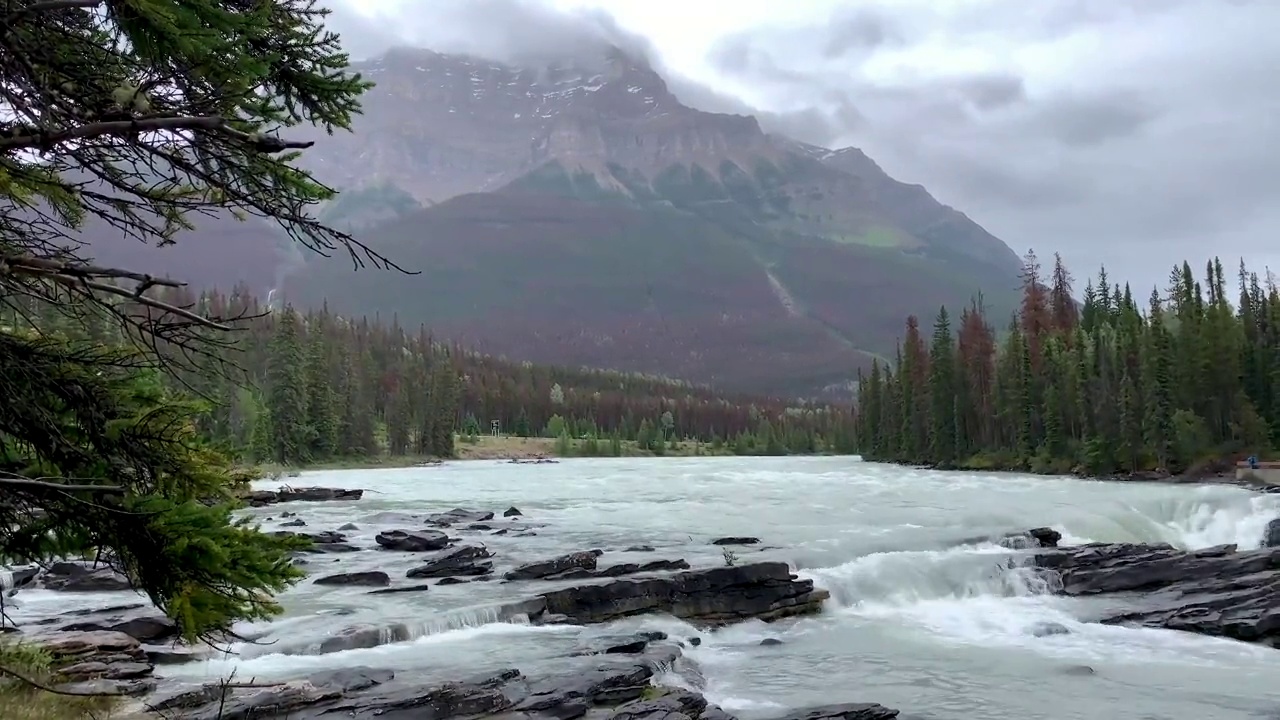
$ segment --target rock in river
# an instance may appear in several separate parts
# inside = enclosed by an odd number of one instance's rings
[[[588,665],[566,674],[531,679],[515,669],[500,670],[468,679],[436,684],[413,682],[418,673],[406,673],[403,679],[390,670],[356,667],[318,673],[301,680],[252,687],[232,686],[225,691],[214,685],[152,701],[146,711],[156,718],[180,716],[188,720],[305,720],[339,718],[394,720],[515,719],[522,718],[614,720],[730,720],[734,718],[693,691],[655,685],[654,661],[629,660]],[[845,704],[788,713],[785,720],[892,720],[899,712],[874,704]]]
[[[449,537],[444,533],[437,530],[408,531],[402,530],[392,530],[379,533],[375,539],[378,545],[389,550],[412,552],[418,552],[442,550],[449,544]]]
[[[479,523],[493,519],[495,513],[491,512],[470,510],[460,508],[456,508],[444,513],[432,514],[426,518],[426,523],[439,527],[450,527],[455,524],[466,524]]]
[[[244,496],[244,500],[252,507],[261,507],[278,503],[300,501],[314,502],[325,501],[358,500],[362,498],[364,490],[360,489],[348,490],[349,489],[315,487],[301,488],[286,488],[274,491],[264,490],[250,492]]]
[[[360,572],[336,574],[317,578],[312,584],[319,585],[367,586],[386,587],[390,585],[390,579],[387,573],[380,571]]]
[[[494,555],[483,546],[463,545],[446,551],[428,560],[426,564],[410,569],[405,576],[412,578],[440,578],[485,575],[493,572],[493,563],[487,559]]]
[[[720,625],[751,619],[769,621],[791,616],[820,612],[822,603],[830,596],[827,591],[814,588],[812,580],[798,580],[782,561],[689,571],[655,578],[618,580],[603,584],[585,585],[548,592],[508,607],[508,612],[525,614],[535,623],[548,618],[582,624],[607,622],[633,615],[662,612],[684,619],[712,625]]]
[[[102,592],[128,590],[132,585],[125,576],[108,567],[94,567],[80,562],[54,562],[46,572],[40,575],[39,582],[45,589],[72,592]]]
[[[1134,624],[1180,630],[1276,646],[1280,645],[1280,546],[1240,552],[1233,544],[1192,551],[1179,550],[1165,544],[1119,544],[1095,544],[1038,551],[1033,558],[1036,566],[1055,575],[1062,594],[1076,596],[1111,594],[1126,602],[1111,610],[1101,622],[1113,624]]]
[[[1267,548],[1276,547],[1280,547],[1280,517],[1269,522],[1265,528],[1262,546]]]
[[[576,569],[582,569],[592,571],[596,569],[599,551],[582,551],[568,554],[547,560],[526,564],[506,573],[503,579],[510,580],[525,580],[545,578]]]

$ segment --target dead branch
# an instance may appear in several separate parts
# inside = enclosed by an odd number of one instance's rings
[[[0,149],[11,150],[38,148],[45,150],[69,141],[91,139],[111,135],[132,135],[140,132],[165,131],[201,130],[221,133],[248,144],[259,152],[270,153],[279,152],[289,149],[305,149],[314,145],[314,141],[287,141],[276,137],[255,133],[249,133],[229,127],[227,119],[219,116],[172,116],[93,122],[69,129],[54,131],[27,125],[12,126],[0,132]]]
[[[52,492],[88,492],[102,494],[122,494],[126,492],[125,488],[117,486],[103,485],[69,484],[16,477],[0,477],[0,487],[19,491]]]

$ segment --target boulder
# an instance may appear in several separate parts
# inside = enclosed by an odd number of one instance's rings
[[[766,562],[735,566],[696,570],[652,578],[617,580],[604,584],[586,585],[548,592],[508,607],[509,613],[524,613],[533,622],[540,622],[543,615],[560,616],[578,624],[602,623],[633,615],[662,612],[679,618],[710,625],[722,625],[750,619],[770,621],[786,617],[820,612],[822,603],[830,596],[827,591],[814,588],[812,580],[797,579],[783,562]]]
[[[755,545],[761,542],[759,538],[744,536],[730,536],[714,539],[711,544],[719,546],[728,546]]]
[[[178,633],[177,625],[171,618],[159,615],[146,615],[111,623],[89,621],[70,624],[61,628],[62,632],[119,632],[145,643],[152,643],[176,637]]]
[[[1280,517],[1269,522],[1264,530],[1264,535],[1262,545],[1265,548],[1280,547]]]
[[[447,512],[429,515],[426,519],[427,524],[439,527],[450,527],[456,524],[469,524],[480,523],[494,519],[494,512],[479,511],[456,508]]]
[[[513,506],[503,512],[503,517],[509,518],[514,517],[521,516],[524,514],[517,508]]]
[[[389,550],[412,552],[418,552],[442,550],[449,545],[449,538],[445,533],[435,530],[410,531],[400,530],[392,530],[379,533],[375,539],[378,545]]]
[[[493,563],[487,560],[494,555],[483,546],[462,545],[445,551],[439,555],[428,560],[426,564],[410,569],[405,575],[410,578],[440,578],[483,575],[493,572]]]
[[[1056,548],[1061,538],[1061,533],[1051,528],[1041,527],[1018,533],[1011,533],[999,539],[998,544],[1011,549],[1046,548]]]
[[[39,578],[40,585],[46,589],[68,592],[100,592],[129,590],[133,587],[127,577],[109,567],[96,566],[75,562],[55,562]]]
[[[370,586],[385,587],[390,585],[390,579],[387,573],[380,571],[364,571],[366,572],[345,573],[330,575],[318,578],[312,582],[316,585]]]

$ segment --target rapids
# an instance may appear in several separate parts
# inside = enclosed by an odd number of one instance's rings
[[[1280,708],[1280,654],[1275,650],[1169,631],[1104,626],[1090,622],[1104,601],[1052,597],[1028,574],[1003,564],[1007,551],[980,539],[1036,526],[1051,526],[1064,534],[1063,544],[1093,541],[1154,541],[1194,549],[1228,542],[1256,548],[1268,521],[1280,515],[1280,498],[1226,486],[1087,482],[1073,479],[915,470],[842,458],[575,459],[541,467],[478,461],[423,468],[308,473],[288,484],[369,489],[359,502],[293,503],[248,511],[268,529],[279,528],[281,512],[297,512],[312,533],[354,523],[351,543],[371,547],[378,529],[422,527],[417,515],[460,507],[498,512],[516,505],[537,535],[482,538],[508,565],[588,548],[603,548],[616,562],[684,558],[696,568],[725,562],[710,540],[723,535],[758,535],[762,545],[733,549],[740,561],[782,559],[833,594],[823,615],[771,624],[749,623],[706,634],[672,618],[643,617],[608,627],[537,627],[495,611],[498,604],[550,587],[554,583],[475,583],[433,587],[427,592],[368,596],[366,588],[324,587],[303,583],[282,597],[288,614],[276,622],[241,628],[261,642],[207,662],[163,667],[157,674],[193,681],[236,673],[239,678],[289,677],[325,668],[366,665],[448,679],[491,667],[518,667],[528,674],[571,666],[572,652],[590,637],[641,628],[704,638],[701,646],[685,651],[698,668],[665,678],[698,689],[726,710],[747,719],[778,714],[787,708],[848,701],[876,702],[903,710],[903,716],[961,720],[1008,718],[1058,720],[1120,717],[1200,720],[1272,717]],[[406,625],[410,639],[364,649],[317,655],[318,642],[338,628],[359,623]],[[371,551],[313,557],[308,569],[317,574],[382,569],[399,579],[414,560],[406,554]],[[121,603],[120,596],[25,591],[20,594],[22,617]],[[1033,631],[1050,622],[1071,632],[1038,638]],[[654,552],[627,551],[637,545],[653,546]],[[766,637],[783,644],[760,646]]]

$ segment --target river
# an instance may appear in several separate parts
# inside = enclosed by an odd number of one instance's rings
[[[768,625],[749,622],[708,635],[671,618],[648,617],[624,622],[626,628],[661,629],[675,636],[700,635],[704,644],[685,652],[701,669],[708,699],[744,719],[781,714],[786,709],[837,702],[876,702],[901,709],[905,718],[1054,720],[1118,717],[1202,720],[1272,717],[1280,705],[1280,656],[1276,650],[1170,631],[1106,626],[1089,622],[1104,601],[1051,597],[998,565],[1000,548],[984,543],[956,547],[964,539],[1047,525],[1064,533],[1064,544],[1091,541],[1162,541],[1193,549],[1227,542],[1256,548],[1267,521],[1280,515],[1280,495],[1263,496],[1236,487],[1097,482],[1003,474],[947,473],[860,462],[855,458],[572,459],[553,465],[515,465],[477,460],[424,468],[307,473],[289,484],[369,489],[361,501],[283,505],[250,511],[274,530],[283,511],[297,511],[312,532],[356,523],[352,543],[371,546],[378,529],[422,526],[400,514],[437,512],[459,507],[496,511],[515,505],[535,527],[535,537],[484,536],[506,565],[592,548],[604,549],[613,561],[683,557],[695,567],[723,564],[722,551],[708,542],[721,535],[758,535],[763,549],[737,548],[738,560],[783,559],[833,595],[822,615]],[[364,588],[321,588],[305,582],[283,596],[287,616],[254,629],[274,644],[243,647],[240,657],[163,668],[164,674],[193,680],[237,671],[237,677],[281,677],[358,664],[453,679],[483,668],[518,667],[527,674],[565,667],[584,637],[618,628],[538,627],[498,621],[493,604],[531,594],[547,584],[491,582],[432,587],[429,592],[374,596]],[[354,623],[410,622],[417,637],[410,641],[324,655],[308,654],[325,634]],[[309,569],[321,573],[383,568],[401,583],[414,558],[396,552],[317,555]],[[28,606],[49,602],[66,611],[68,594],[24,593]],[[1071,633],[1037,638],[1031,630],[1044,622],[1062,623]],[[624,552],[636,544],[653,546],[654,552]],[[90,596],[75,596],[72,603],[103,602]],[[781,645],[760,646],[763,638],[779,638]],[[669,683],[694,681],[671,675]]]

